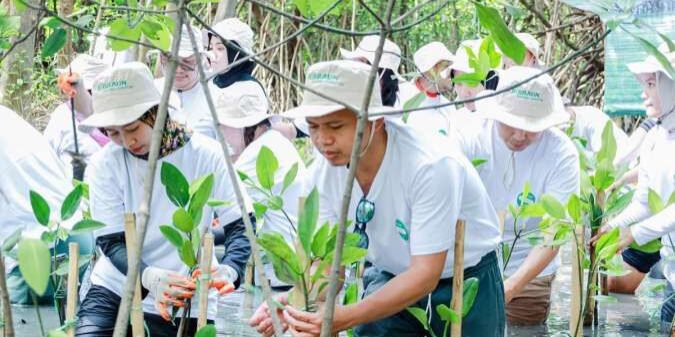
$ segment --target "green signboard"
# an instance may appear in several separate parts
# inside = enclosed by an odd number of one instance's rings
[[[641,96],[641,86],[627,68],[626,64],[644,60],[648,53],[628,34],[620,29],[618,29],[607,36],[605,43],[605,97],[604,111],[611,116],[634,115],[644,115]],[[675,0],[653,0],[644,2],[637,6],[634,13],[636,17],[655,28],[659,32],[675,40]],[[663,42],[656,33],[646,28],[638,29],[631,29],[632,32],[646,39],[657,46]]]

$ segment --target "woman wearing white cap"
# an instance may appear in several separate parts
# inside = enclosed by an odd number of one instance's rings
[[[68,67],[60,70],[58,83],[62,93],[69,98],[52,112],[50,119],[43,133],[51,146],[64,164],[69,165],[73,162],[73,157],[78,156],[77,160],[82,160],[87,163],[90,157],[104,146],[110,140],[96,128],[81,128],[81,121],[93,113],[91,98],[91,91],[94,80],[98,75],[110,67],[101,60],[85,54],[78,54]],[[77,174],[74,178],[82,180],[83,170],[76,170]]]
[[[479,55],[479,50],[482,40],[466,40],[461,43],[456,52],[455,58],[453,63],[450,67],[450,77],[455,83],[453,87],[458,100],[467,100],[475,97],[481,92],[486,89],[493,90],[497,87],[499,80],[498,74],[494,70],[490,70],[487,74],[485,78],[481,80],[479,84],[472,84],[454,81],[455,78],[463,74],[475,73],[475,69],[469,64],[469,57],[466,48],[471,49],[475,55]],[[458,115],[465,116],[471,115],[476,110],[476,106],[474,102],[464,103],[463,109],[458,110]]]
[[[413,56],[419,75],[413,80],[416,86],[425,96],[419,107],[425,107],[437,105],[450,102],[442,95],[452,90],[452,82],[449,77],[449,66],[453,63],[454,55],[448,50],[446,46],[439,42],[432,42],[419,48]],[[410,112],[407,117],[406,123],[411,126],[422,131],[436,134],[449,135],[452,122],[455,110],[453,106],[444,106],[446,107],[434,108]]]
[[[479,289],[473,306],[461,324],[466,336],[504,336],[504,309],[502,282],[495,252],[499,239],[497,217],[478,175],[469,162],[459,153],[449,151],[396,120],[376,117],[367,122],[360,154],[347,220],[355,224],[354,231],[361,236],[361,246],[368,249],[366,260],[372,264],[364,273],[364,298],[353,305],[336,305],[333,328],[335,333],[352,327],[355,336],[421,336],[429,334],[406,309],[410,305],[420,308],[435,308],[441,303],[446,305],[451,302],[454,256],[447,253],[454,245],[455,222],[460,218],[467,223],[464,258],[465,277],[478,277]],[[319,193],[319,223],[338,221],[357,122],[357,115],[346,108],[305,91],[301,106],[286,112],[289,116],[306,119],[310,127],[311,139],[322,155],[313,164],[313,180]],[[370,67],[362,63],[342,60],[317,63],[308,68],[305,85],[317,91],[331,93],[335,98],[353,105],[360,105],[365,97]],[[287,305],[282,315],[292,334],[302,336],[319,336],[322,322],[322,309],[314,313],[304,312]],[[248,322],[265,336],[270,336],[273,330],[267,308],[263,304]],[[378,86],[374,86],[369,106],[371,112],[392,110],[381,103]],[[431,329],[438,335],[442,334],[444,325],[436,310],[428,312]],[[279,299],[285,301],[284,294]]]
[[[178,53],[178,65],[176,69],[175,76],[170,98],[172,106],[171,113],[171,118],[193,130],[214,139],[216,138],[216,133],[213,127],[213,123],[204,92],[199,79],[197,62],[198,58],[194,51],[187,26],[183,25],[182,30]],[[198,29],[192,27],[193,33],[196,37],[197,49],[199,53],[203,53],[204,49],[202,43],[201,34]],[[163,70],[166,71],[168,66],[168,60],[165,55],[161,55],[160,60]],[[155,80],[155,84],[160,91],[164,89],[164,78]]]
[[[90,187],[91,216],[108,225],[95,233],[97,245],[102,253],[91,273],[91,286],[79,309],[76,336],[111,336],[125,281],[127,262],[123,223],[125,213],[137,213],[144,193],[144,181],[153,125],[156,119],[160,96],[154,85],[150,70],[143,63],[131,62],[106,71],[97,78],[93,88],[94,113],[83,124],[104,129],[112,141],[94,156],[85,177]],[[176,208],[166,195],[161,183],[159,168],[156,173],[146,236],[142,252],[140,277],[141,281],[145,322],[154,336],[175,336],[177,328],[170,320],[170,307],[183,307],[183,300],[193,296],[196,281],[188,275],[188,269],[179,257],[176,248],[166,240],[159,230],[159,226],[172,222],[172,215]],[[229,201],[235,200],[233,188],[229,181],[224,158],[217,142],[198,133],[193,133],[169,118],[164,127],[160,148],[158,168],[165,162],[173,164],[180,169],[190,182],[212,173],[215,177],[212,198]],[[250,252],[250,244],[244,235],[242,216],[235,205],[217,207],[204,213],[199,225],[202,230],[211,224],[213,211],[217,214],[229,236],[225,256],[212,275],[217,292],[211,292],[208,318],[214,320],[216,311],[216,296],[232,290],[243,277],[243,271]],[[189,324],[188,335],[194,334],[197,310],[193,310]]]
[[[295,224],[298,211],[298,200],[302,195],[302,179],[306,176],[304,164],[292,142],[279,132],[271,128],[270,116],[267,110],[267,104],[264,104],[265,97],[256,96],[256,91],[243,86],[235,90],[221,90],[215,93],[216,97],[216,107],[219,122],[225,138],[231,148],[237,171],[244,173],[254,181],[258,181],[257,176],[256,164],[261,148],[266,147],[271,151],[277,159],[278,165],[273,191],[277,194],[281,193],[283,204],[282,210],[268,210],[265,214],[261,232],[273,231],[282,235],[291,245],[294,241],[295,235],[291,221]],[[266,272],[273,287],[285,287],[286,285],[277,279],[271,265],[266,265]],[[291,185],[284,187],[284,176],[294,165],[298,165],[296,179]],[[248,187],[247,191],[252,199],[257,202],[265,202],[268,198],[256,188]]]
[[[564,110],[562,100],[550,76],[543,75],[512,90],[490,98],[477,101],[477,117],[488,119],[478,128],[465,130],[458,139],[465,154],[470,159],[486,159],[485,163],[477,169],[494,206],[499,211],[505,211],[512,205],[517,206],[538,201],[544,194],[551,195],[565,204],[572,194],[578,194],[580,189],[580,173],[578,153],[573,143],[557,126],[566,122],[570,117]],[[505,279],[506,312],[509,323],[532,325],[545,323],[550,307],[551,286],[560,260],[556,258],[559,248],[550,246],[549,242],[533,247],[523,238],[526,234],[539,229],[540,218],[532,218],[514,225],[514,220],[509,213],[504,220],[503,242],[510,246],[504,273]],[[516,66],[501,72],[498,90],[511,86],[539,72],[533,68]],[[531,186],[528,195],[522,195],[526,182]]]
[[[398,72],[401,60],[401,51],[400,47],[389,39],[385,39],[378,72],[381,97],[383,105],[401,107],[410,98],[417,94],[417,90],[407,82],[403,81]],[[373,35],[363,37],[355,50],[348,50],[340,48],[342,58],[368,64],[372,64],[375,58],[375,52],[379,44],[380,36]]]
[[[628,68],[637,78],[643,88],[642,96],[648,117],[657,117],[657,125],[649,131],[640,155],[639,177],[636,192],[630,205],[620,214],[603,227],[601,234],[615,227],[621,227],[620,250],[634,242],[641,245],[660,238],[663,246],[660,251],[664,262],[664,274],[669,282],[666,301],[661,309],[661,321],[668,332],[675,312],[675,299],[671,295],[675,286],[675,262],[672,258],[675,250],[672,237],[675,236],[675,205],[672,201],[675,195],[675,134],[675,81],[671,74],[655,57],[650,55],[642,62],[628,64]],[[649,190],[656,192],[664,202],[665,208],[654,215],[648,206]],[[675,67],[675,51],[669,50],[667,45],[663,44],[659,49],[666,57],[671,66]]]

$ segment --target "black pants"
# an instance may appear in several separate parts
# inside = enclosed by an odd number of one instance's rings
[[[76,332],[76,337],[112,337],[118,310],[121,300],[119,296],[104,287],[95,285],[90,288],[80,307],[78,313],[78,318]],[[159,315],[144,313],[144,322],[152,337],[175,337],[177,333],[179,320],[176,321],[176,325],[166,321]],[[184,336],[193,336],[196,332],[197,318],[190,318],[187,323],[187,328]],[[132,337],[130,326],[127,331],[127,337]],[[209,319],[208,324],[214,324]]]

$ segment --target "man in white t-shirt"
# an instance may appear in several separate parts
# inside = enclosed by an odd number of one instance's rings
[[[362,246],[368,249],[366,260],[372,264],[364,273],[365,295],[359,303],[335,307],[334,332],[353,328],[354,336],[420,336],[428,333],[405,308],[410,306],[435,308],[440,304],[450,304],[454,256],[447,253],[454,245],[455,224],[458,219],[466,220],[465,253],[464,257],[465,277],[478,277],[479,289],[473,308],[463,320],[464,333],[468,336],[504,336],[503,292],[495,252],[499,239],[497,217],[478,175],[466,158],[459,153],[444,149],[430,139],[396,121],[376,117],[368,121],[359,153],[361,157],[356,173],[347,220],[355,224],[355,231],[361,235]],[[339,216],[357,122],[357,115],[346,108],[305,91],[302,105],[287,112],[288,116],[307,119],[311,140],[322,154],[313,165],[313,181],[319,192],[319,222],[337,223]],[[319,92],[331,93],[334,98],[358,106],[364,99],[370,67],[361,63],[343,60],[318,63],[308,68],[305,85]],[[287,305],[283,317],[293,333],[317,337],[321,328],[322,310],[316,313],[301,312]],[[249,322],[267,337],[273,331],[265,305],[261,307]],[[369,112],[387,110],[381,103],[378,86],[374,86],[369,105]],[[444,324],[433,309],[428,317],[436,334],[441,335]]]
[[[266,98],[260,96],[256,90],[248,90],[248,85],[259,86],[256,82],[248,81],[235,83],[226,89],[218,89],[215,93],[215,107],[218,114],[218,119],[225,139],[232,150],[231,155],[236,158],[235,169],[246,174],[251,181],[258,182],[257,161],[261,149],[265,147],[272,151],[277,160],[278,167],[274,177],[273,194],[282,196],[283,204],[279,210],[267,209],[263,217],[262,226],[259,226],[258,233],[273,232],[281,234],[288,243],[293,245],[296,235],[293,223],[297,223],[299,197],[306,195],[303,191],[303,180],[306,175],[306,168],[292,142],[279,132],[273,129],[267,109]],[[247,191],[253,201],[267,205],[269,197],[258,189],[245,183]],[[272,287],[290,287],[277,278],[271,264],[265,264],[265,271]],[[284,186],[284,176],[295,165],[297,165],[297,173],[295,181],[288,186]]]
[[[183,26],[181,36],[178,54],[179,63],[177,68],[170,98],[170,103],[173,107],[170,111],[173,119],[202,134],[215,139],[216,135],[210,112],[202,86],[199,81],[199,77],[197,65],[197,56],[194,52],[187,26]],[[197,29],[193,27],[193,32],[195,36],[199,53],[203,53],[204,49],[202,43],[201,34]],[[164,78],[160,78],[154,81],[157,88],[161,93],[164,88]],[[166,70],[169,62],[165,56],[160,56],[160,60],[162,64],[162,68]]]
[[[574,145],[564,133],[554,126],[564,123],[569,117],[564,110],[561,98],[550,76],[543,75],[519,87],[494,97],[477,101],[478,117],[488,119],[471,130],[465,130],[457,139],[468,159],[483,159],[487,161],[477,169],[495,207],[498,211],[507,211],[509,204],[518,206],[526,202],[534,202],[546,194],[551,195],[565,204],[570,195],[578,193],[580,176],[578,154]],[[558,266],[557,248],[544,246],[532,247],[524,236],[538,229],[539,217],[515,224],[509,213],[504,222],[503,242],[511,247],[509,260],[504,267],[507,318],[511,324],[542,324],[546,319],[550,305],[551,284]],[[539,72],[536,68],[512,67],[500,74],[498,90],[511,86]],[[531,187],[528,195],[521,195],[527,182]]]
[[[452,90],[452,83],[449,77],[449,71],[448,67],[453,63],[454,55],[448,50],[446,46],[439,42],[431,42],[416,51],[413,58],[419,74],[413,81],[419,90],[424,96],[418,107],[428,107],[450,102],[442,95]],[[451,122],[455,111],[454,106],[444,106],[446,107],[432,108],[410,112],[404,119],[405,123],[419,130],[432,133],[446,135],[450,134]]]

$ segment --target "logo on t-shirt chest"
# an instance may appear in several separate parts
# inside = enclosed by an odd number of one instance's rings
[[[398,232],[400,237],[405,241],[408,242],[409,240],[409,231],[408,227],[404,222],[399,219],[396,219],[395,224],[395,226]]]
[[[534,195],[530,192],[529,191],[526,197],[524,197],[522,192],[520,193],[519,193],[516,199],[517,205],[519,207],[523,205],[526,205],[535,203],[536,199]]]

